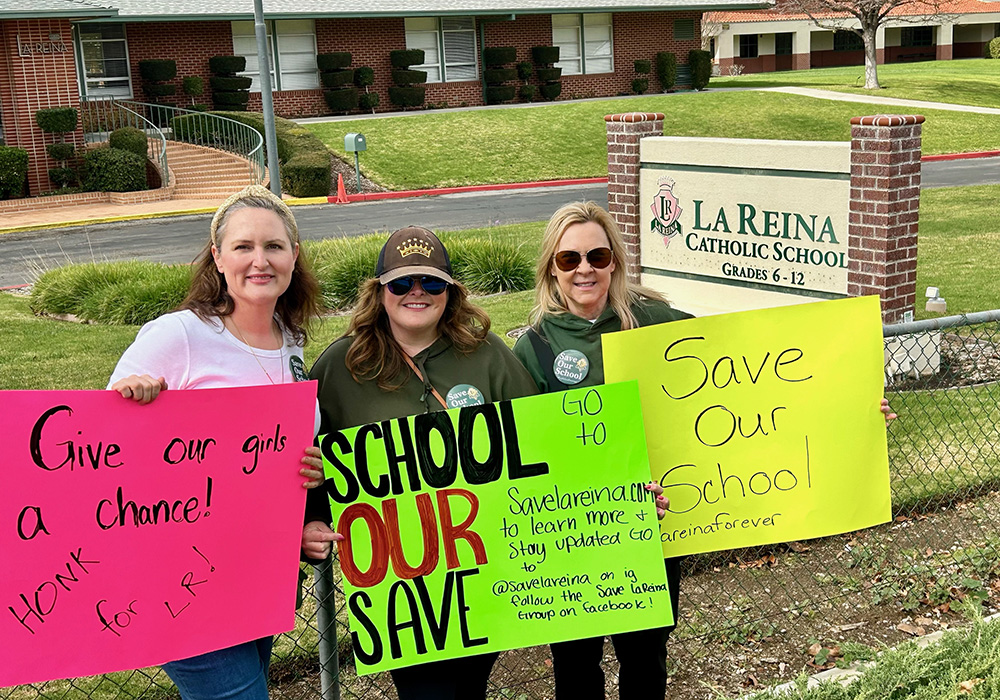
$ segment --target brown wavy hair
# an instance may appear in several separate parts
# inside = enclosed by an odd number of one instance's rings
[[[241,209],[258,208],[274,212],[281,220],[291,243],[299,249],[288,288],[278,299],[275,308],[275,316],[284,331],[290,334],[298,345],[304,345],[307,340],[309,323],[321,312],[319,283],[312,272],[306,256],[297,242],[297,229],[290,212],[264,197],[247,197],[232,204],[223,212],[218,224],[217,239],[221,245],[231,214]],[[218,271],[212,252],[211,239],[193,262],[194,270],[189,290],[183,302],[178,306],[178,310],[189,310],[205,321],[230,315],[235,310],[234,302],[228,291],[224,274]]]
[[[593,222],[599,225],[606,233],[616,267],[611,274],[607,303],[620,318],[622,331],[638,326],[630,307],[643,298],[667,302],[666,298],[654,290],[629,282],[627,278],[624,240],[615,220],[604,208],[592,201],[568,203],[556,211],[549,220],[542,241],[540,258],[536,268],[535,304],[530,313],[529,322],[536,327],[544,316],[571,313],[560,291],[557,280],[552,274],[553,260],[562,237],[571,225]]]
[[[380,389],[391,392],[409,381],[409,374],[403,356],[404,352],[393,336],[382,300],[383,288],[376,277],[363,282],[346,336],[354,338],[344,362],[356,382],[376,381]],[[453,346],[465,355],[471,353],[485,341],[490,327],[489,317],[483,310],[469,302],[467,289],[459,282],[448,285],[446,306],[438,325],[439,333],[450,340]]]

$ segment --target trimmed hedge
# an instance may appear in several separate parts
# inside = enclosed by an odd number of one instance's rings
[[[534,99],[537,89],[535,85],[527,84],[519,86],[519,98],[526,102],[530,102]]]
[[[516,61],[516,47],[489,47],[484,49],[483,54],[483,61],[486,66],[500,66],[511,63]]]
[[[28,170],[28,154],[26,149],[0,145],[0,199],[17,198],[23,196]]]
[[[527,61],[524,61],[517,63],[516,68],[517,74],[519,79],[525,81],[530,80],[534,72],[534,68],[531,62]]]
[[[672,89],[676,82],[677,67],[676,56],[673,52],[658,52],[656,55],[656,76],[660,83],[662,91],[666,92]]]
[[[426,82],[427,75],[427,71],[398,69],[391,71],[391,76],[394,84],[400,87],[408,87],[416,84],[420,84]]]
[[[47,153],[53,160],[62,161],[68,160],[72,158],[75,152],[75,147],[73,143],[60,142],[49,144],[46,147]]]
[[[651,61],[643,59],[636,59],[634,62],[634,70],[637,74],[644,75],[651,73]]]
[[[148,147],[148,139],[146,134],[140,129],[133,127],[122,127],[112,132],[109,137],[109,145],[111,148],[124,150],[146,158]]]
[[[325,72],[320,74],[322,86],[329,88],[333,88],[342,87],[348,85],[353,85],[354,81],[354,71],[349,69],[339,69],[332,72]]]
[[[176,94],[177,86],[169,83],[163,84],[158,84],[148,83],[143,86],[144,91],[151,97],[156,97],[171,96]]]
[[[532,58],[535,64],[543,65],[550,65],[559,61],[559,47],[555,46],[536,46],[531,49]]]
[[[376,92],[359,93],[359,108],[367,110],[371,110],[378,106],[380,102],[380,95]]]
[[[48,173],[50,181],[59,188],[67,187],[78,180],[78,176],[76,172],[73,168],[67,168],[60,167],[49,169]]]
[[[489,85],[494,85],[517,79],[517,70],[513,68],[494,68],[484,70],[483,75],[485,82]]]
[[[400,86],[390,86],[388,90],[390,101],[394,104],[401,107],[413,107],[422,105],[425,99],[426,87]]]
[[[317,68],[321,71],[329,71],[343,69],[349,67],[352,61],[352,54],[349,52],[330,52],[332,53],[317,54],[316,58]]]
[[[217,92],[213,93],[213,99],[217,104],[229,106],[232,105],[247,105],[250,96],[248,91],[235,91],[231,92]]]
[[[390,63],[392,68],[401,69],[405,69],[413,65],[420,65],[424,63],[425,57],[424,51],[420,49],[409,49],[407,50],[396,50],[390,51]]]
[[[703,50],[691,50],[688,55],[688,61],[691,77],[691,87],[696,90],[704,90],[710,82],[712,69],[711,58],[711,53]]]
[[[169,59],[148,59],[144,60],[140,60],[138,64],[140,76],[146,81],[159,82],[163,82],[171,80],[175,78],[177,73],[176,61]]]
[[[252,84],[252,78],[244,76],[214,76],[209,79],[211,87],[213,91],[231,91],[248,90]]]
[[[42,131],[49,133],[63,133],[75,131],[78,121],[78,113],[76,109],[71,107],[62,107],[58,108],[52,108],[40,109],[36,111],[35,116],[36,123]]]
[[[557,67],[549,67],[547,68],[540,68],[536,69],[536,74],[539,80],[543,82],[553,82],[559,80],[561,77],[561,68]]]
[[[323,95],[327,105],[332,112],[347,112],[358,108],[359,104],[359,94],[357,89],[352,87],[347,89],[324,91]]]
[[[147,186],[146,179],[146,158],[125,150],[110,148],[98,148],[89,151],[84,155],[85,188],[89,191],[127,192],[145,190]]]
[[[648,78],[636,78],[631,81],[631,89],[636,94],[644,94],[649,89],[649,82]]]
[[[182,91],[186,96],[194,97],[202,95],[204,91],[204,79],[199,76],[187,76],[182,79]]]
[[[374,84],[375,77],[373,68],[366,66],[362,66],[355,69],[354,74],[354,82],[357,87],[361,88],[370,86]]]
[[[246,70],[246,59],[242,56],[238,56],[220,55],[209,58],[209,68],[211,72],[217,75],[233,75]]]
[[[539,92],[542,97],[547,100],[554,100],[561,94],[562,84],[561,82],[556,82],[552,83],[547,83],[539,86]]]
[[[518,89],[514,86],[488,86],[486,89],[487,104],[498,104],[513,99]]]

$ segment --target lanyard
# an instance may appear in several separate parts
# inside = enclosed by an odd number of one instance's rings
[[[407,353],[402,352],[404,359],[411,369],[424,385],[427,390],[428,388],[435,398],[439,401],[443,408],[447,409],[448,405],[435,388],[426,381],[412,360]]]

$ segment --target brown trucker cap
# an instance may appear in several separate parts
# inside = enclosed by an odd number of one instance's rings
[[[412,275],[427,275],[440,278],[450,283],[454,283],[450,260],[444,246],[433,232],[423,227],[409,226],[393,232],[379,253],[375,274],[381,284],[385,284],[399,278]]]

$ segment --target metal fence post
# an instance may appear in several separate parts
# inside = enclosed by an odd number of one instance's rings
[[[319,565],[314,567],[314,589],[317,600],[317,617],[319,641],[319,652],[321,683],[321,696],[323,700],[340,700],[339,671],[339,655],[336,625],[336,606],[333,581],[332,558],[328,558]]]

